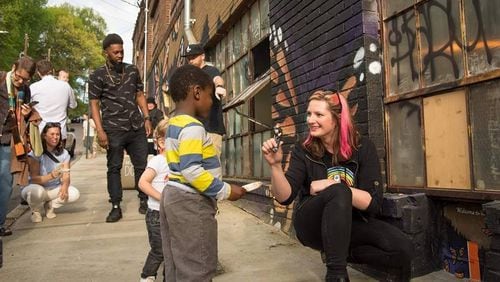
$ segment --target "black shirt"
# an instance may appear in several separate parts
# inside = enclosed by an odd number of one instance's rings
[[[212,94],[213,103],[208,119],[203,121],[204,126],[207,132],[211,133],[215,133],[220,135],[224,135],[226,133],[223,119],[222,110],[222,104],[220,99],[216,97],[215,93]],[[212,66],[206,65],[201,69],[207,73],[212,79],[217,76],[221,76],[219,70]]]
[[[149,111],[149,115],[151,119],[151,122],[152,124],[154,130],[158,124],[162,119],[163,121],[164,116],[163,112],[159,109],[155,107],[155,108]]]
[[[144,126],[144,121],[136,101],[136,94],[144,89],[137,67],[134,65],[123,63],[123,69],[122,73],[118,73],[113,67],[109,67],[103,66],[95,70],[89,77],[89,99],[101,101],[102,123],[104,131],[123,131],[136,130]]]

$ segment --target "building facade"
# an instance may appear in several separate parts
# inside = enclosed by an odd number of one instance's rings
[[[376,143],[386,182],[383,189],[388,192],[387,203],[398,201],[394,193],[425,195],[426,204],[422,213],[418,204],[411,204],[399,217],[423,226],[405,231],[413,238],[422,237],[423,259],[432,256],[435,267],[442,267],[456,275],[476,279],[492,270],[484,257],[491,256],[490,244],[498,236],[487,226],[482,204],[500,199],[500,43],[500,12],[497,1],[462,0],[338,0],[332,1],[310,0],[191,0],[191,28],[196,41],[204,45],[208,60],[222,72],[228,94],[224,107],[227,133],[225,139],[222,158],[225,178],[230,181],[245,182],[269,178],[269,171],[260,153],[262,141],[272,136],[271,126],[280,125],[284,132],[285,152],[307,132],[306,117],[306,101],[312,91],[321,88],[337,91],[344,95],[355,110],[355,117],[360,133]],[[150,0],[146,64],[147,94],[158,98],[162,107],[176,108],[168,97],[168,78],[176,67],[185,64],[182,55],[188,43],[184,23],[184,0]],[[262,188],[238,203],[246,209],[293,236],[291,221],[293,206],[283,207],[273,200],[269,188]],[[144,8],[138,16],[134,40],[136,65],[144,67]],[[419,201],[419,196],[404,201]],[[395,216],[387,213],[388,220]]]

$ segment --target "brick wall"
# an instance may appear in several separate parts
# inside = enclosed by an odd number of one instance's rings
[[[148,77],[150,77],[153,69],[153,57],[155,52],[158,52],[165,47],[163,39],[166,35],[167,30],[166,28],[170,23],[170,16],[171,0],[148,0],[148,27],[147,50],[147,69]],[[133,36],[134,54],[134,62],[140,70],[141,76],[143,76],[144,58],[144,47],[143,43],[144,35],[145,14],[144,9],[141,9],[136,21],[135,31]]]
[[[271,30],[270,39],[272,71],[273,118],[275,122],[281,124],[285,134],[285,152],[307,129],[305,122],[307,97],[314,89],[323,88],[341,91],[348,99],[351,105],[357,109],[355,117],[361,134],[369,136],[377,146],[382,161],[385,154],[384,147],[382,96],[382,77],[380,71],[380,50],[377,6],[375,0],[326,1],[314,0],[269,0]],[[196,21],[192,28],[195,38],[207,46],[212,46],[225,35],[225,31],[256,1],[250,0],[219,0],[215,6],[212,1],[192,0],[192,16]],[[185,64],[180,52],[187,46],[183,24],[183,0],[171,1],[169,24],[163,24],[164,35],[158,35],[153,55],[154,62],[163,66],[163,75],[165,80],[176,67]],[[273,201],[268,189],[261,195],[253,195],[246,208],[269,218],[271,224],[278,226],[285,232],[293,232],[290,222],[293,206],[283,207]]]
[[[383,124],[382,81],[380,55],[378,12],[376,0],[325,1],[313,0],[302,1],[296,0],[270,0],[270,14],[271,32],[270,37],[272,73],[273,119],[282,126],[285,134],[285,150],[307,131],[306,118],[307,97],[315,90],[321,88],[339,91],[348,98],[349,104],[356,110],[355,119],[360,133],[371,138],[376,144],[382,165],[385,155],[384,128]],[[290,227],[291,206],[286,209],[274,203],[271,209],[273,225],[278,223],[286,233],[293,231],[284,227]]]
[[[347,96],[351,106],[357,106],[356,119],[361,134],[380,139],[378,145],[383,148],[382,93],[380,69],[371,72],[368,67],[373,63],[380,65],[379,52],[378,21],[373,21],[371,16],[377,8],[366,4],[364,8],[362,4],[376,1],[320,1],[316,0],[300,1],[270,0],[272,67],[275,72],[272,91],[275,96],[275,120],[281,123],[288,119],[285,126],[294,126],[288,132],[304,133],[307,129],[305,122],[305,112],[307,98],[313,90],[323,88],[341,91]],[[290,102],[299,109],[290,112]],[[369,129],[373,126],[374,130]]]

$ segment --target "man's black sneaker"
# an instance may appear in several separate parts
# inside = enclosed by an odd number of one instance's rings
[[[140,199],[140,203],[139,208],[138,210],[140,214],[146,214],[147,209],[148,207],[147,203],[147,199]]]
[[[12,235],[12,231],[9,228],[5,227],[0,227],[0,236],[8,236]]]
[[[119,221],[122,217],[122,213],[121,208],[117,205],[113,205],[113,207],[106,219],[106,222],[115,222]]]

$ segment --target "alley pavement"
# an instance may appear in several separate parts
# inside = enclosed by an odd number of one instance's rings
[[[137,192],[133,190],[125,190],[122,204],[123,219],[115,223],[106,223],[105,218],[111,207],[107,200],[105,155],[101,154],[96,159],[85,159],[84,155],[71,168],[71,182],[81,193],[80,199],[75,203],[56,210],[57,217],[53,219],[43,218],[43,222],[35,224],[30,221],[30,213],[27,207],[20,205],[9,214],[9,221],[14,235],[3,238],[3,266],[0,270],[0,281],[139,281],[142,268],[149,248],[144,216],[138,213],[138,203]],[[325,268],[317,251],[304,247],[275,228],[265,223],[228,202],[219,203],[220,210],[218,217],[219,229],[219,259],[224,271],[213,280],[217,282],[248,281],[324,281]],[[454,277],[443,272],[437,272],[412,281],[452,281]],[[351,281],[377,281],[353,269],[349,269]],[[163,281],[160,274],[156,281]]]

